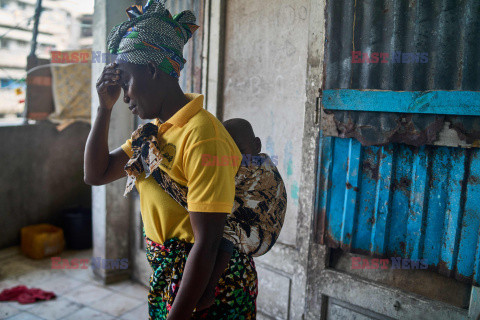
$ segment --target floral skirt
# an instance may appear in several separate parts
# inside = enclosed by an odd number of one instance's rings
[[[207,319],[211,320],[220,319],[256,319],[256,299],[258,291],[258,281],[253,258],[234,249],[229,265],[217,284],[214,304],[208,308],[194,313],[191,319]],[[167,240],[162,246],[145,237],[147,246],[146,251],[148,260],[154,272],[150,278],[150,288],[148,296],[149,315],[151,320],[166,319],[172,306],[180,285],[186,261],[192,245],[176,238]]]

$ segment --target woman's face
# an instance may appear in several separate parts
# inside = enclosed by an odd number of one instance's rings
[[[133,114],[137,114],[142,119],[150,119],[159,118],[162,110],[162,103],[164,99],[164,90],[162,90],[162,81],[160,76],[153,74],[149,67],[146,65],[136,65],[131,63],[121,62],[118,63],[118,67],[121,71],[120,84],[124,92],[123,101],[128,104]]]

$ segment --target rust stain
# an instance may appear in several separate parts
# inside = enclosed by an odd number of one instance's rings
[[[375,181],[379,181],[379,166],[378,162],[373,159],[367,157],[363,162],[362,165],[362,172],[364,173],[370,178]]]
[[[452,276],[452,271],[453,270],[449,269],[447,262],[440,260],[438,264],[437,265],[437,269],[439,273],[445,276],[450,277]]]
[[[359,190],[359,188],[357,187],[352,186],[348,181],[346,184],[346,188],[348,189],[352,189],[356,192],[360,191]]]
[[[315,217],[315,222],[314,220],[315,226],[315,233],[314,235],[315,243],[320,244],[325,244],[325,226],[326,214],[326,210],[324,207]]]
[[[371,224],[373,227],[373,223],[374,225],[376,220],[374,216],[370,217],[368,220],[367,218],[367,223]]]
[[[412,182],[412,180],[406,177],[402,177],[399,179],[394,179],[392,183],[392,189],[393,191],[397,191],[398,190],[402,192],[406,195],[408,196],[410,193]]]
[[[397,114],[391,114],[384,112],[374,112],[352,111],[331,111],[334,115],[334,121],[339,138],[353,138],[357,140],[364,146],[370,146],[374,145],[379,146],[385,145],[391,143],[402,143],[413,146],[420,146],[433,143],[438,140],[439,132],[444,128],[445,119],[444,115]],[[480,139],[480,134],[477,139]]]
[[[355,248],[350,251],[353,253],[376,258],[385,258],[389,257],[387,255],[376,252],[371,248],[368,250],[357,248]]]
[[[455,273],[455,279],[461,282],[467,283],[470,284],[476,285],[476,283],[477,282],[473,281],[473,276],[468,276],[468,277],[463,275],[459,273]]]
[[[350,252],[351,250],[351,246],[347,244],[343,243],[341,243],[340,246],[341,249],[347,252]]]
[[[322,173],[320,173],[319,186],[323,189],[320,191],[325,192],[331,190],[333,182],[332,179],[328,179],[328,178],[329,177]]]
[[[340,243],[331,235],[330,231],[327,231],[324,236],[324,243],[327,244],[328,247],[333,248],[338,248],[340,247]],[[349,251],[348,248],[347,251]],[[342,249],[344,249],[343,247]]]
[[[469,177],[468,182],[469,184],[476,185],[480,184],[480,178],[477,176],[476,176],[473,175]]]
[[[402,241],[399,243],[400,249],[400,254],[403,256],[405,256],[406,252],[406,245],[404,241]]]

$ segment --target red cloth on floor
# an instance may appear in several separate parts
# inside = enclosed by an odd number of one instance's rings
[[[22,304],[34,303],[38,300],[49,300],[57,296],[52,292],[45,291],[37,288],[33,288],[29,289],[26,286],[21,285],[8,289],[4,289],[0,294],[0,301],[17,301]]]

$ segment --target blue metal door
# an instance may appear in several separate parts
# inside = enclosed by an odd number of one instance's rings
[[[316,232],[317,241],[342,250],[378,256],[425,259],[431,269],[465,282],[477,285],[480,281],[480,48],[477,38],[480,33],[480,2],[475,0],[461,1],[397,1],[393,0],[359,1],[343,1],[329,0],[327,4],[325,74],[321,100],[325,113],[322,119],[319,143]]]

